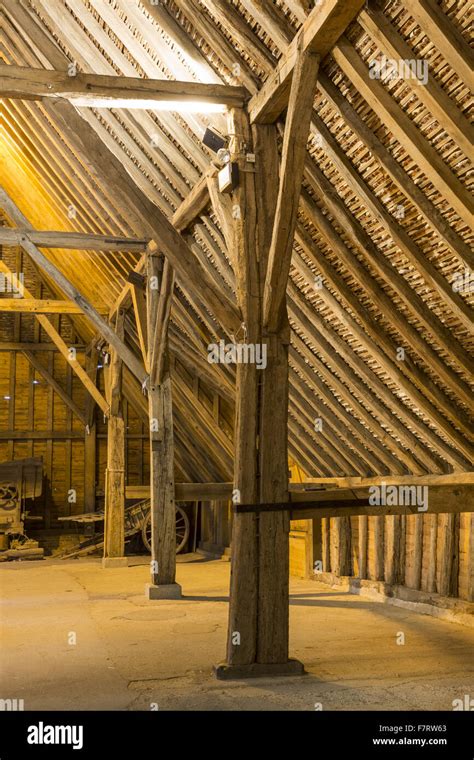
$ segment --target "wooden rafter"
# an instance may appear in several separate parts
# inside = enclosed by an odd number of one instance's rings
[[[290,280],[289,291],[294,301],[291,308],[299,308],[299,312],[306,334],[313,335],[315,327],[325,336],[328,342],[357,372],[367,383],[369,387],[373,388],[389,407],[399,416],[404,416],[404,406],[387,385],[377,379],[376,375],[352,349],[345,341],[338,337],[336,332],[324,324],[323,318],[312,309],[294,284]],[[432,404],[428,404],[427,400],[412,386],[408,386],[402,377],[400,381],[408,397],[413,399],[413,403],[429,409],[427,415],[451,441],[453,445],[447,445],[443,439],[438,437],[423,423],[414,415],[410,415],[409,425],[414,429],[418,429],[425,440],[432,440],[435,451],[442,452],[449,462],[464,469],[472,457],[472,446],[458,431],[454,429]],[[372,346],[372,351],[377,353],[379,361],[386,366],[391,377],[393,370],[393,364],[387,364],[386,358]],[[350,319],[349,314],[345,318]],[[355,328],[355,322],[351,325]]]
[[[313,118],[314,130],[318,132],[321,136],[327,151],[346,182],[363,201],[375,218],[381,222],[396,244],[410,262],[420,273],[424,278],[425,282],[430,284],[449,306],[453,313],[468,331],[471,331],[473,322],[472,311],[467,302],[458,293],[453,290],[452,286],[430,260],[426,257],[417,244],[404,228],[388,211],[370,189],[339,145],[335,138],[319,116],[314,113]],[[420,306],[418,310],[420,314],[424,313],[426,319],[430,319],[427,308]],[[433,320],[436,325],[435,334],[444,332],[442,325]],[[395,277],[401,286],[401,281],[394,272],[390,278]],[[394,268],[387,266],[386,271]],[[405,285],[405,292],[410,292]],[[383,261],[378,265],[383,267]]]
[[[470,407],[471,389],[446,363],[432,348],[431,346],[408,321],[365,269],[359,263],[355,264],[353,255],[321,211],[307,195],[303,195],[302,204],[305,211],[309,210],[315,225],[320,233],[348,270],[360,282],[375,304],[377,304],[390,324],[396,327],[402,339],[419,355],[420,359],[430,366],[447,385],[455,390],[457,395],[466,406]],[[343,279],[320,253],[317,257],[318,266],[349,307],[358,315],[369,334],[378,342],[384,345],[388,356],[396,357],[397,348],[395,344],[390,345],[391,339],[384,339],[385,330],[372,319],[353,292],[345,283]],[[409,361],[405,361],[402,366],[421,388],[429,389],[430,381],[426,374],[411,366]],[[306,251],[311,247],[310,238],[303,228],[299,226],[298,239],[304,241]],[[469,355],[459,346],[460,350],[466,354],[462,367],[467,374],[471,373],[472,361]],[[443,404],[442,397],[434,388],[431,393],[437,396],[437,403]],[[440,341],[444,348],[449,351],[449,342]],[[457,416],[454,412],[456,418],[465,413],[460,408]],[[433,333],[436,339],[440,339],[439,334]],[[327,294],[322,289],[322,296]]]
[[[449,224],[434,204],[418,186],[410,176],[358,114],[354,108],[324,72],[320,72],[318,79],[318,88],[323,94],[343,116],[346,123],[367,147],[380,163],[383,168],[422,215],[427,223],[435,230],[440,237],[459,257],[468,266],[474,269],[474,254],[471,249]]]
[[[468,225],[471,223],[474,210],[474,202],[468,190],[445,164],[437,151],[393,98],[381,82],[370,77],[368,68],[348,39],[343,37],[333,49],[333,57],[344,73],[355,85],[366,101],[371,104],[395,137],[418,163],[420,168],[437,189],[441,191],[451,206]]]
[[[410,14],[420,25],[422,29],[448,62],[452,68],[467,85],[472,81],[472,72],[474,68],[474,55],[468,44],[439,6],[430,0],[420,0],[409,4],[408,9]]]
[[[474,143],[474,128],[462,113],[458,110],[449,96],[431,74],[424,86],[419,86],[416,81],[410,81],[411,73],[407,62],[413,58],[413,51],[397,32],[382,12],[373,8],[368,11],[364,9],[359,16],[358,21],[377,44],[380,49],[392,59],[401,61],[402,70],[409,83],[415,88],[417,98],[423,102],[439,123],[448,133],[468,157]]]

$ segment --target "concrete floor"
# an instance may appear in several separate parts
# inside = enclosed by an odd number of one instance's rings
[[[0,698],[24,699],[25,710],[151,710],[313,710],[320,703],[323,710],[452,710],[452,700],[474,694],[474,630],[339,591],[312,581],[291,580],[291,655],[303,661],[309,674],[298,678],[263,679],[234,682],[217,682],[211,674],[211,666],[224,658],[228,602],[229,562],[205,560],[189,554],[178,563],[178,579],[187,597],[178,601],[146,601],[143,590],[148,579],[148,558],[131,558],[135,566],[104,571],[96,559],[10,563],[0,566],[1,609]],[[397,634],[405,633],[405,645],[397,645]]]

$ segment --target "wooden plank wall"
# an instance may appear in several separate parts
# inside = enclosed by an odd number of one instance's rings
[[[395,572],[395,579],[392,585],[402,585],[408,588],[457,598],[468,601],[474,601],[474,513],[463,513],[459,515],[442,514],[438,515],[422,514],[395,518],[399,521],[396,533],[399,537],[395,552],[391,538],[395,519],[386,517],[350,518],[332,518],[328,521],[322,520],[322,541],[315,549],[314,559],[321,557],[323,561],[323,571],[337,575],[359,577],[370,580],[390,583],[390,571]],[[364,521],[367,522],[367,544],[362,541]],[[325,542],[329,544],[329,561],[325,563]],[[340,572],[341,562],[344,571]]]

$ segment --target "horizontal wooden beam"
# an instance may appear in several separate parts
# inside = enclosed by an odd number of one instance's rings
[[[40,343],[18,342],[0,342],[0,352],[18,351],[45,352],[54,351],[54,352],[58,351],[58,347],[53,343]],[[82,344],[70,344],[69,348],[74,348],[76,352],[83,352],[86,347]]]
[[[226,500],[231,498],[234,485],[231,483],[175,483],[175,499],[185,501],[201,501]],[[142,499],[149,498],[150,490],[149,484],[141,486],[126,486],[126,499],[132,499],[138,498]]]
[[[321,487],[329,484],[334,487],[347,488],[367,487],[384,484],[389,485],[424,485],[442,487],[450,487],[462,485],[474,485],[474,472],[465,472],[460,471],[452,473],[419,475],[415,477],[410,475],[400,476],[354,477],[332,478],[306,478],[303,484],[299,484],[301,491],[311,490],[311,486],[316,487]]]
[[[14,298],[0,298],[0,312],[30,313],[37,314],[65,314],[74,315],[86,313],[84,309],[78,304],[69,301],[46,299]],[[100,309],[96,307],[97,313],[107,314],[107,309]]]
[[[145,250],[149,240],[143,240],[131,238],[73,232],[53,231],[33,231],[25,229],[13,229],[4,227],[0,229],[0,245],[13,246],[21,245],[23,236],[27,235],[32,242],[40,248],[51,248],[81,250],[141,252]]]
[[[77,439],[84,440],[84,431],[54,431],[50,430],[46,431],[31,431],[8,430],[4,431],[0,431],[0,440],[4,441],[39,440],[66,440],[70,439],[75,440]]]
[[[339,492],[327,490],[323,491],[319,494],[320,498],[313,496],[311,500],[298,502],[298,494],[291,494],[290,502],[274,504],[244,505],[235,505],[232,510],[237,513],[256,513],[279,511],[288,511],[291,520],[310,519],[319,519],[323,517],[332,517],[366,515],[371,516],[426,514],[456,514],[474,511],[474,485],[466,485],[447,489],[429,485],[427,495],[427,510],[419,510],[416,505],[374,505],[369,502],[369,490],[359,491],[340,490]]]
[[[157,108],[179,111],[181,105],[198,112],[201,104],[212,104],[233,107],[242,107],[247,99],[247,91],[242,86],[235,86],[166,80],[145,79],[130,77],[76,73],[71,75],[67,72],[39,69],[11,65],[0,67],[0,96],[12,99],[39,100],[46,98],[63,98],[84,106]]]
[[[364,4],[364,0],[320,0],[307,18],[302,27],[282,56],[276,69],[269,77],[259,92],[251,98],[248,108],[251,122],[268,123],[274,123],[288,104],[291,82],[299,51],[317,54],[322,60],[331,50],[350,23],[354,20]]]
[[[348,499],[353,494],[347,489],[365,489],[364,494],[361,498],[365,498],[368,486],[381,484],[394,485],[430,486],[430,494],[432,487],[436,487],[436,493],[449,490],[454,492],[457,486],[474,486],[474,472],[457,472],[452,474],[416,476],[380,476],[368,478],[357,477],[345,478],[316,478],[308,479],[303,483],[289,483],[288,487],[291,504],[297,503],[299,505],[306,501],[334,500],[339,501]],[[212,501],[227,500],[231,499],[234,487],[232,482],[209,482],[205,483],[175,483],[175,499],[185,501]],[[126,499],[144,499],[149,497],[150,489],[149,485],[126,486]],[[315,490],[319,492],[315,499]],[[471,511],[463,508],[459,511]]]

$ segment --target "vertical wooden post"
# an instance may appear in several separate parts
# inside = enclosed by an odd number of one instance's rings
[[[374,557],[374,580],[381,581],[385,580],[384,579],[384,516],[375,516],[373,520]]]
[[[87,429],[85,430],[84,449],[84,506],[85,512],[91,512],[95,511],[96,505],[96,460],[97,450],[96,427],[96,402],[89,393],[86,393],[85,402],[85,413]],[[96,349],[92,349],[86,356],[86,362],[85,366],[87,374],[95,384],[97,372],[98,354]]]
[[[385,519],[384,533],[385,533],[384,549],[385,553],[385,565],[384,574],[385,580],[388,584],[393,585],[397,584],[400,580],[401,566],[401,520],[400,516],[392,515],[387,515]]]
[[[330,518],[321,518],[322,542],[322,553],[323,573],[331,573],[330,539]]]
[[[122,394],[122,362],[115,349],[111,348],[108,374],[107,391],[110,408],[107,432],[107,464],[105,484],[104,556],[102,564],[104,568],[111,568],[127,566],[127,559],[124,555],[124,521],[125,499],[125,426],[123,417]],[[116,321],[116,332],[119,337],[123,339],[124,329],[124,312],[118,311]]]
[[[438,561],[437,576],[437,586],[439,594],[445,596],[453,595],[453,586],[454,588],[453,576],[455,576],[456,561],[458,550],[458,532],[456,528],[456,514],[442,514],[438,516],[438,540],[437,557]]]
[[[176,525],[174,491],[174,448],[171,379],[168,348],[167,321],[158,319],[162,310],[160,306],[160,296],[163,284],[163,259],[156,253],[149,252],[147,256],[147,307],[148,361],[153,376],[153,359],[159,342],[164,341],[159,371],[154,379],[150,378],[148,390],[150,449],[151,542],[151,582],[146,587],[146,595],[148,599],[175,599],[181,597],[181,587],[176,582]]]
[[[277,502],[287,500],[288,479],[287,421],[288,409],[288,358],[289,328],[286,308],[282,308],[281,319],[272,334],[264,334],[262,308],[264,281],[271,241],[278,189],[278,159],[276,127],[271,126],[255,127],[252,134],[246,112],[236,108],[230,115],[231,152],[240,169],[239,186],[233,196],[232,259],[235,265],[237,298],[242,317],[242,333],[235,341],[262,347],[266,354],[266,366],[259,369],[255,363],[238,363],[237,371],[234,486],[241,503]],[[304,672],[301,663],[288,659],[289,577],[289,512],[257,514],[234,514],[232,537],[232,554],[227,662],[216,667],[217,678],[236,678],[251,675],[274,675]],[[256,174],[246,160],[245,153],[256,153]]]
[[[260,394],[259,406],[260,424],[258,443],[259,449],[259,496],[262,503],[287,501],[289,475],[288,456],[288,424],[289,378],[288,354],[290,339],[290,330],[285,299],[274,332],[269,334],[262,330],[261,343],[267,347],[267,366],[265,370],[258,370]],[[284,663],[288,662],[289,636],[289,512],[263,513],[259,516],[258,547],[259,575],[258,581],[257,658],[258,663]],[[279,160],[276,127],[268,125],[253,127],[253,140],[259,168],[255,179],[257,216],[256,242],[262,299],[273,233],[274,222],[278,200]]]
[[[256,661],[257,637],[258,554],[257,547],[257,518],[255,514],[234,514],[232,537],[231,573],[227,661],[230,668],[249,666]],[[259,344],[261,339],[260,324],[261,291],[255,244],[256,218],[255,176],[250,173],[242,173],[239,186],[233,196],[232,259],[235,267],[237,298],[243,321],[243,334],[235,337],[248,343]],[[238,501],[245,503],[258,503],[257,465],[258,407],[258,371],[255,364],[237,364],[236,395],[234,482]],[[232,149],[234,159],[242,169],[241,144],[246,141],[250,149],[250,129],[246,114],[239,110],[233,110],[229,122],[230,132],[233,136]],[[218,678],[224,675],[224,666],[219,666],[216,671]]]
[[[359,566],[359,579],[367,579],[367,563],[368,555],[367,557],[368,539],[368,518],[366,515],[358,516],[358,546],[359,558],[358,562]]]
[[[343,517],[333,518],[330,522],[331,528],[334,532],[335,550],[335,562],[334,573],[339,576],[347,576],[351,575],[351,530],[350,517],[345,516]]]
[[[428,562],[425,590],[431,593],[436,592],[436,569],[437,563],[436,558],[437,548],[438,514],[432,514],[427,516],[427,521],[429,533]]]

